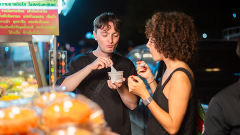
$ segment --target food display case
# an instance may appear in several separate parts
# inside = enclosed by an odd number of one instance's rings
[[[1,100],[8,100],[12,99],[32,97],[36,94],[39,87],[42,87],[47,85],[43,67],[41,59],[39,53],[38,49],[37,42],[32,42],[32,35],[28,36],[24,35],[20,36],[12,36],[14,35],[9,36],[1,35],[0,38],[0,78]]]

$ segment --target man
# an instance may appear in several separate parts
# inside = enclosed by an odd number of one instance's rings
[[[136,108],[139,98],[128,91],[126,78],[127,78],[131,75],[137,75],[135,67],[133,63],[128,59],[112,52],[117,48],[120,35],[121,21],[115,14],[111,13],[104,13],[97,17],[96,17],[93,23],[94,27],[94,31],[93,32],[95,40],[98,42],[98,46],[96,50],[92,51],[82,54],[77,55],[68,65],[68,69],[67,73],[60,77],[57,83],[65,86],[68,91],[73,91],[78,94],[79,92],[89,98],[93,96],[100,81],[108,77],[108,73],[106,73],[111,71],[110,64],[114,66],[116,70],[120,71],[124,71],[123,76],[123,83],[112,82],[106,79],[105,84],[99,93],[95,98],[94,96],[94,101],[101,106],[104,111],[105,119],[113,131],[123,135],[131,135],[131,129],[128,108],[132,110]]]
[[[204,135],[240,135],[240,79],[239,81],[229,86],[221,91],[212,98],[206,113],[204,124],[205,130],[203,134]],[[237,54],[240,58],[240,41],[239,41],[237,49]]]

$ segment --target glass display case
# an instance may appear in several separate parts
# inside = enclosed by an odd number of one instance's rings
[[[32,42],[32,36],[0,36],[0,86],[1,100],[8,100],[20,98],[24,98],[31,97],[37,94],[38,87],[46,86],[46,79],[45,77],[41,59],[39,53],[37,44]]]

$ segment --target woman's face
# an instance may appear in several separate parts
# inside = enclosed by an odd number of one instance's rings
[[[156,61],[162,61],[164,56],[162,55],[164,54],[159,53],[157,49],[155,48],[155,44],[154,39],[151,38],[153,37],[150,37],[146,45],[146,47],[148,47],[152,56],[153,60]]]

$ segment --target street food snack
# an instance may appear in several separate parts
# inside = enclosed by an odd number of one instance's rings
[[[72,126],[68,126],[70,127],[62,128],[57,130],[53,130],[50,134],[51,135],[92,135],[91,131],[87,129],[79,127]]]
[[[90,120],[91,124],[98,124],[99,125],[104,123],[105,121],[104,117],[103,110],[98,109],[100,110],[95,109],[94,108],[91,112]]]
[[[76,99],[67,99],[69,100],[64,100],[53,102],[49,105],[43,109],[42,116],[42,121],[43,125],[50,127],[50,128],[55,127],[62,125],[71,123],[72,124],[81,124],[86,123],[90,120],[89,119],[91,112],[91,108],[84,102],[80,101]]]
[[[45,93],[35,98],[34,97],[33,104],[36,106],[38,106],[43,109],[43,108],[49,101],[53,101],[55,99],[61,99],[69,96],[63,92],[50,92],[52,93],[45,92]]]
[[[0,134],[3,135],[8,134],[6,135],[17,134],[21,134],[26,133],[31,129],[29,128],[33,128],[37,126],[37,117],[38,117],[37,113],[33,110],[29,108],[23,108],[15,106],[11,107],[9,107],[2,109],[0,109]]]
[[[66,92],[66,87],[64,86],[57,86],[53,87],[52,86],[48,87],[43,87],[38,89],[38,96],[34,97],[33,98],[33,105],[38,106],[43,109],[44,106],[48,103],[54,101],[58,99],[62,99],[68,97],[74,97],[75,95],[74,93],[70,92]]]

